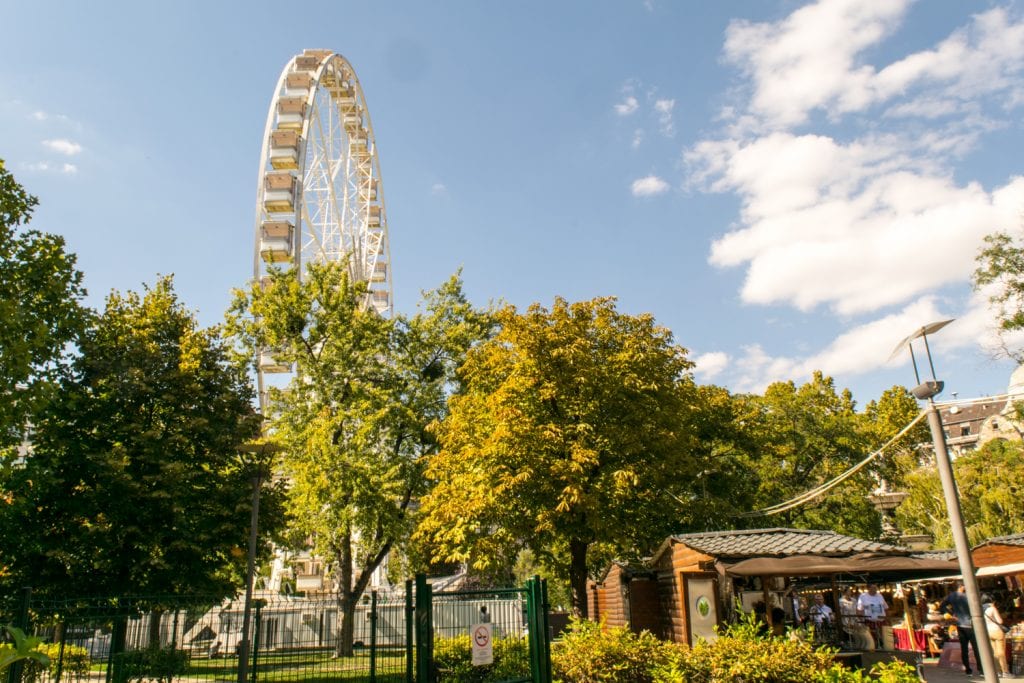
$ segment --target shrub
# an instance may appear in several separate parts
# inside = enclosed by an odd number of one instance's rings
[[[869,672],[847,669],[837,663],[827,670],[819,673],[818,677],[814,679],[815,683],[918,683],[920,680],[914,667],[902,661],[895,660],[888,662],[882,662],[875,664]]]
[[[157,646],[152,646],[144,649],[128,651],[117,655],[114,664],[114,683],[127,683],[131,681],[141,681],[145,679],[155,680],[159,683],[168,683],[185,672],[188,664],[188,653],[170,646],[164,648]]]
[[[859,670],[848,670],[833,661],[834,651],[829,647],[817,648],[810,643],[795,637],[773,636],[765,632],[753,615],[743,615],[739,622],[724,629],[714,642],[701,641],[691,649],[671,658],[654,671],[656,683],[805,683],[915,683],[919,680],[913,667],[898,661],[876,664],[869,674]]]
[[[727,631],[712,642],[700,641],[686,654],[658,670],[656,680],[660,683],[732,683],[736,681],[772,683],[805,683],[815,680],[818,674],[830,668],[833,662],[832,652],[828,650],[816,650],[811,643],[782,637],[734,635]]]
[[[60,643],[43,643],[36,646],[35,650],[45,655],[50,662],[47,666],[37,661],[31,661],[26,663],[23,675],[25,681],[36,681],[45,670],[54,678],[60,666],[61,674],[84,674],[88,672],[91,665],[91,660],[88,651],[83,647],[75,645],[65,644],[62,657]]]
[[[493,664],[473,667],[470,638],[468,633],[453,637],[436,639],[434,643],[434,664],[439,674],[439,680],[449,683],[483,683],[527,677],[530,673],[528,641],[524,638],[507,637],[493,639]]]
[[[654,683],[654,670],[670,663],[682,650],[681,646],[661,641],[648,632],[636,634],[624,627],[602,629],[603,625],[584,620],[573,620],[560,643],[555,643],[552,652],[552,671],[554,679],[562,683]]]

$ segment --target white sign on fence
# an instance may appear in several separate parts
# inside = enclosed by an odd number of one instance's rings
[[[471,626],[470,631],[472,654],[472,666],[488,665],[493,663],[492,625],[490,623],[482,623]]]

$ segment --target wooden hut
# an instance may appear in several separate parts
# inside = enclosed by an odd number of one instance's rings
[[[588,616],[594,620],[603,620],[606,627],[627,627],[636,633],[645,630],[661,636],[661,618],[656,576],[650,569],[633,567],[622,562],[613,562],[606,571],[599,581],[588,581]]]
[[[976,568],[989,570],[984,574],[1024,575],[1024,534],[1015,534],[990,539],[974,547],[971,552],[972,559]]]
[[[842,535],[831,531],[771,528],[761,529],[684,534],[668,537],[651,559],[651,567],[656,575],[661,608],[661,634],[677,642],[692,643],[698,638],[714,639],[714,628],[724,620],[737,601],[749,612],[760,602],[770,614],[772,604],[785,608],[789,576],[807,576],[805,568],[823,577],[847,571],[843,563],[858,557],[858,566],[868,571],[871,563],[887,556],[909,558],[909,550],[900,547]],[[759,569],[757,574],[731,572],[740,562],[762,560],[780,566]]]

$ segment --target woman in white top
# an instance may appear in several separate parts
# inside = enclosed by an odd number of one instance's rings
[[[985,618],[988,636],[990,640],[996,661],[999,665],[1001,674],[1008,674],[1009,670],[1006,658],[1005,635],[1002,618],[991,596],[985,594],[982,598],[983,604],[983,611]]]

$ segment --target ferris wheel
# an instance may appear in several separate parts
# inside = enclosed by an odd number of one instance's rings
[[[269,107],[259,166],[255,218],[254,279],[262,283],[270,265],[293,263],[300,279],[309,263],[346,262],[351,280],[369,283],[365,305],[386,316],[392,312],[392,294],[386,213],[374,134],[363,92],[352,66],[344,57],[329,50],[307,50],[291,59],[281,73]],[[265,374],[292,372],[291,365],[278,359],[271,348],[259,351],[257,378],[261,409],[266,409]]]

